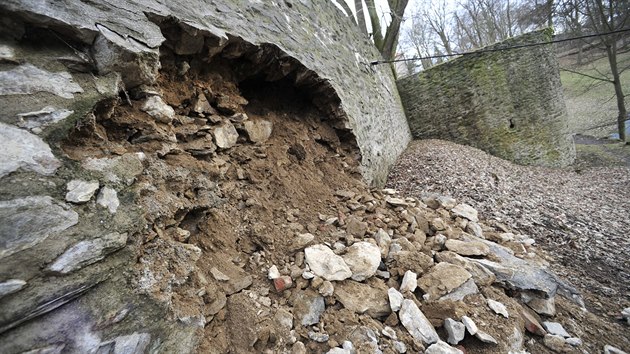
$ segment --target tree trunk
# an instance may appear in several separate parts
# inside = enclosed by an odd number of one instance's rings
[[[450,42],[445,32],[443,31],[438,33],[439,36],[447,53],[447,54],[452,55],[453,53],[450,43]]]
[[[355,5],[357,22],[360,29],[366,36],[367,34],[367,29],[364,12],[363,7],[363,1],[361,0],[354,0]],[[342,2],[346,0],[341,0]]]
[[[394,4],[394,8],[390,8],[392,19],[391,23],[387,29],[386,34],[381,52],[385,60],[390,60],[394,59],[396,52],[401,23],[402,23],[404,12],[409,0],[399,0]],[[392,4],[390,2],[390,7]]]
[[[610,43],[606,45],[607,54],[613,78],[618,110],[617,124],[620,141],[626,142],[625,129],[625,121],[627,118],[627,110],[625,104],[623,92],[618,69],[616,56],[617,52],[616,43],[616,39],[613,39]]]
[[[348,4],[343,0],[342,0],[337,3],[343,8],[343,9],[347,16],[354,20],[354,16]],[[355,23],[357,22],[355,21],[354,21]]]
[[[379,52],[382,52],[383,44],[383,39],[382,32],[378,15],[376,9],[374,0],[365,0],[372,27],[373,40]]]
[[[551,28],[553,27],[553,16],[554,4],[553,0],[547,0],[546,4],[547,12],[547,25],[550,29]]]
[[[511,14],[510,0],[507,0],[507,9],[506,13],[507,17],[508,35],[509,37],[513,37],[512,23]]]

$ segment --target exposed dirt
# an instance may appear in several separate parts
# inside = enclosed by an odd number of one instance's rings
[[[553,169],[519,166],[491,156],[477,149],[439,140],[413,141],[390,174],[388,186],[400,190],[403,194],[418,197],[431,193],[446,194],[465,201],[480,211],[480,218],[490,225],[533,236],[543,249],[552,269],[577,286],[584,296],[588,312],[583,312],[567,302],[560,303],[560,322],[575,324],[573,331],[585,334],[582,338],[590,352],[600,352],[605,344],[612,344],[626,350],[630,349],[628,326],[617,320],[619,312],[630,305],[630,264],[628,258],[630,251],[630,220],[627,215],[630,208],[630,169],[623,167],[589,167],[588,162],[579,161],[578,168]],[[535,345],[531,352],[545,352],[544,347]]]
[[[212,72],[192,71],[184,78],[167,71],[163,73],[157,88],[166,103],[176,108],[177,116],[171,124],[160,123],[140,109],[145,94],[141,93],[128,104],[125,97],[101,103],[94,111],[78,124],[63,145],[66,155],[76,161],[142,152],[146,155],[144,172],[135,185],[148,227],[145,232],[134,236],[138,260],[134,277],[139,291],[172,308],[176,317],[185,322],[206,322],[199,352],[226,352],[249,348],[249,343],[242,342],[240,335],[251,331],[252,323],[230,320],[249,316],[240,294],[262,294],[278,301],[281,294],[270,293],[265,264],[273,264],[286,269],[296,250],[290,248],[294,235],[311,232],[317,236],[315,242],[332,242],[338,238],[330,235],[334,228],[323,225],[317,216],[337,209],[340,202],[334,193],[337,189],[365,188],[358,171],[358,156],[352,146],[339,141],[338,133],[304,95],[284,82],[268,83],[254,79],[241,84],[242,92],[237,86],[229,65],[215,64]],[[250,121],[265,120],[273,123],[273,133],[265,143],[251,143],[242,129],[236,113],[246,113]],[[236,145],[228,149],[216,148],[211,134],[214,127],[229,121],[230,116],[241,134]],[[212,114],[198,114],[191,111],[192,102],[202,92],[217,110]],[[260,324],[259,328],[279,326],[272,322]],[[268,344],[260,342],[255,348],[262,350]],[[226,299],[233,311],[227,316]]]

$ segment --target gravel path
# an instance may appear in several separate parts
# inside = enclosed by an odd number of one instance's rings
[[[584,291],[596,295],[594,310],[603,312],[615,310],[608,307],[629,306],[630,297],[630,168],[592,168],[575,171],[571,168],[559,169],[520,166],[489,155],[477,149],[439,140],[419,140],[411,143],[390,174],[387,187],[395,188],[407,195],[418,196],[428,193],[446,194],[468,203],[477,208],[488,223],[501,223],[516,233],[530,234],[553,257],[552,268]],[[605,301],[608,305],[603,305],[597,300]]]

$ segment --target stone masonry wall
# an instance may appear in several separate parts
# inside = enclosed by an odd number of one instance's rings
[[[414,138],[439,138],[476,147],[496,156],[526,165],[561,166],[568,165],[574,160],[575,152],[572,137],[568,130],[568,117],[563,97],[557,62],[551,44],[496,52],[479,52],[454,59],[425,71],[398,81],[398,87]],[[521,44],[550,41],[551,35],[550,30],[543,30],[512,38],[484,49],[497,49]]]

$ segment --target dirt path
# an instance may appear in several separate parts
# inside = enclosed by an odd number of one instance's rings
[[[603,322],[588,324],[603,333],[620,324],[615,318],[620,310],[630,305],[630,242],[628,236],[630,232],[630,169],[626,167],[592,167],[592,161],[584,160],[584,156],[594,159],[602,153],[621,162],[613,166],[627,166],[617,150],[607,151],[608,144],[578,144],[578,156],[582,158],[577,167],[558,169],[519,166],[492,156],[473,148],[436,140],[413,141],[390,174],[388,186],[399,190],[404,194],[412,196],[434,193],[451,195],[476,207],[488,224],[502,224],[515,233],[532,235],[548,255],[551,268],[578,287],[586,298],[586,307]],[[597,154],[583,153],[594,146],[598,148]],[[630,349],[629,336],[625,336],[626,350]],[[627,153],[627,147],[620,146],[621,153]]]
[[[576,144],[577,158],[576,165],[581,168],[588,167],[626,166],[630,168],[630,145],[624,145],[617,141],[608,139],[600,139],[592,136],[576,134],[574,139]]]

